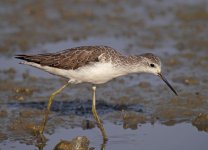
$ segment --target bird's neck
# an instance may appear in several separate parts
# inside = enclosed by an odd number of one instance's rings
[[[121,55],[120,60],[117,65],[118,68],[123,74],[124,75],[132,73],[136,73],[145,72],[145,68],[142,61],[142,56],[122,56]]]

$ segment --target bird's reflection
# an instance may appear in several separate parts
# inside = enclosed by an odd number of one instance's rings
[[[37,136],[36,134],[35,143],[35,147],[39,148],[37,149],[40,150],[44,150],[45,145],[46,147],[47,138],[42,134],[38,134]]]

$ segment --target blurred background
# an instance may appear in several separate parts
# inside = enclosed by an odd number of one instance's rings
[[[43,117],[43,111],[47,104],[47,99],[51,93],[64,84],[67,80],[56,77],[32,67],[20,65],[18,60],[13,59],[15,54],[33,54],[57,51],[78,46],[89,45],[109,45],[124,54],[131,55],[149,52],[156,54],[162,59],[164,73],[166,77],[179,94],[179,97],[175,96],[159,78],[151,75],[130,75],[126,77],[121,77],[103,85],[98,86],[97,95],[97,110],[103,121],[110,141],[104,145],[106,149],[138,149],[138,146],[144,149],[207,149],[208,131],[208,15],[208,0],[148,0],[113,0],[109,1],[101,0],[44,0],[0,0],[0,129],[0,149],[39,149],[34,133],[34,129],[41,121]],[[96,149],[101,149],[102,137],[94,122],[91,111],[91,84],[80,84],[71,86],[55,98],[50,117],[46,130],[47,143],[43,146],[45,150],[53,148],[61,139],[69,140],[79,136],[86,136],[90,142],[90,146]]]

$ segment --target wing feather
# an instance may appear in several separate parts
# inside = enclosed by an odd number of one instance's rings
[[[16,55],[15,58],[21,59],[29,62],[33,62],[44,66],[48,66],[57,68],[62,69],[68,69],[66,70],[72,69],[74,70],[79,68],[90,63],[94,62],[98,62],[100,61],[99,56],[100,56],[106,53],[107,54],[109,54],[108,50],[109,51],[113,51],[113,53],[118,54],[120,54],[111,48],[106,46],[81,46],[83,47],[78,47],[70,49],[65,50],[57,53],[51,53],[32,55]],[[106,50],[107,48],[107,52]]]

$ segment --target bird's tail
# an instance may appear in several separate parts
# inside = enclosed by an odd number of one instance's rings
[[[14,56],[15,58],[23,60],[29,62],[40,63],[40,57],[38,57],[34,55],[29,55],[19,54],[21,55],[16,55]]]

